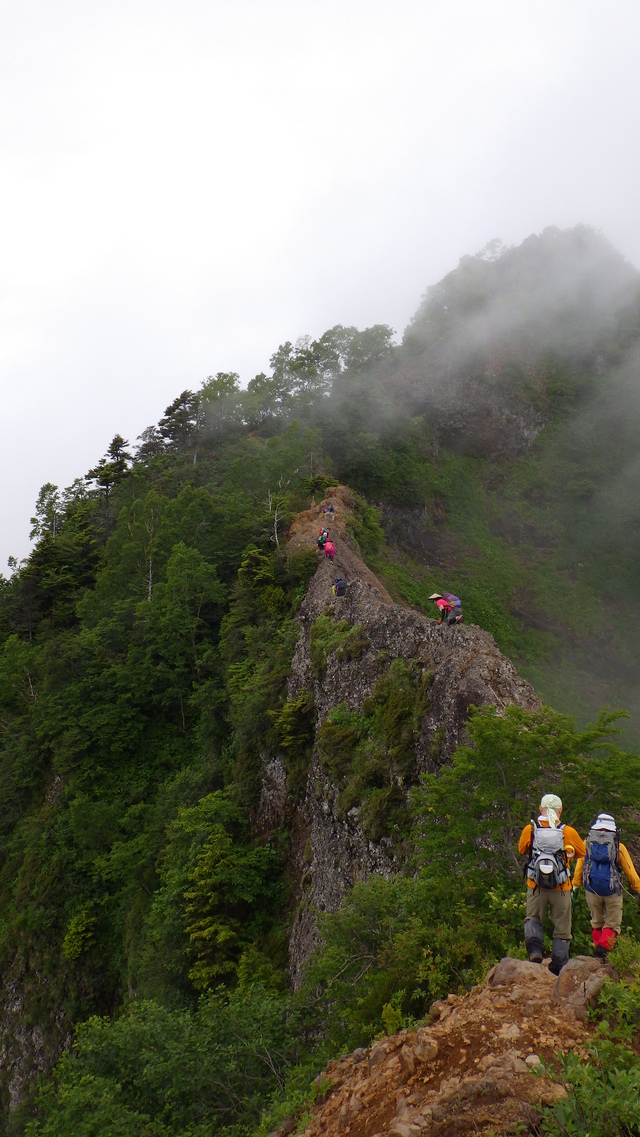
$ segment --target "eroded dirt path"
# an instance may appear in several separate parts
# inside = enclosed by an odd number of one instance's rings
[[[323,1101],[318,1104],[304,1137],[380,1137],[383,1133],[403,1137],[462,1137],[467,1134],[492,1133],[533,1133],[543,1107],[567,1096],[565,1087],[552,1076],[541,1076],[541,1065],[557,1063],[557,1052],[575,1050],[580,1054],[590,1031],[587,1012],[612,969],[589,957],[575,957],[556,980],[547,967],[505,958],[490,972],[485,983],[461,998],[453,995],[432,1006],[430,1025],[385,1038],[328,1066],[323,1078],[331,1084]]]

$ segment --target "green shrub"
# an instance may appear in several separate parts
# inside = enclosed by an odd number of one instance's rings
[[[367,503],[365,499],[358,494],[354,494],[355,504],[354,511],[347,520],[347,530],[365,557],[374,556],[378,551],[384,539],[384,531],[381,524],[379,511]]]
[[[359,659],[369,645],[369,641],[359,625],[352,625],[346,620],[336,621],[326,614],[319,617],[311,627],[309,639],[309,651],[314,674],[320,680],[324,674],[328,657],[334,652],[340,660]]]
[[[295,1034],[287,1030],[288,999],[256,984],[247,991],[215,992],[202,998],[196,1011],[171,1010],[152,1002],[133,1002],[118,1019],[93,1018],[78,1028],[73,1049],[61,1058],[50,1081],[44,1084],[36,1100],[37,1117],[26,1126],[27,1137],[210,1137],[212,1132],[223,1132],[230,1137],[240,1137],[256,1125],[266,1102],[276,1089],[284,1087],[287,1070],[300,1058]]]
[[[454,991],[469,989],[499,957],[514,952],[522,932],[523,905],[520,901],[513,916],[502,909],[500,895],[495,902],[489,899],[485,888],[469,883],[462,890],[451,876],[437,880],[422,870],[417,876],[395,875],[388,880],[378,875],[355,885],[338,912],[320,917],[323,943],[306,971],[303,988],[296,997],[302,1019],[311,1035],[324,1038],[331,1053],[366,1044],[384,1029],[390,1003],[399,1022],[424,1017],[432,1001]]]
[[[637,1053],[640,1042],[640,978],[636,975],[632,980],[619,982],[606,981],[595,1014],[600,1021],[596,1034],[586,1044],[587,1060],[572,1052],[560,1057],[561,1079],[568,1087],[569,1098],[544,1111],[542,1132],[549,1137],[572,1137],[579,1134],[591,1137],[637,1137],[640,1132],[640,1064]],[[559,1077],[554,1071],[554,1081]],[[636,952],[640,947],[636,941]]]
[[[637,973],[640,969],[640,941],[632,936],[624,933],[618,936],[616,943],[609,956],[609,960],[620,976],[624,977],[631,973]]]
[[[632,1053],[614,1044],[603,1044],[599,1046],[592,1044],[589,1048],[589,1059],[586,1064],[574,1054],[567,1055],[561,1065],[561,1078],[569,1087],[569,1098],[544,1111],[541,1131],[548,1137],[637,1137],[640,1132],[640,1065]]]
[[[364,701],[362,712],[351,712],[346,703],[332,709],[318,731],[321,768],[333,780],[340,790],[337,804],[339,815],[344,816],[352,807],[357,807],[363,831],[373,841],[390,835],[396,842],[407,835],[410,822],[406,799],[407,788],[416,780],[415,744],[427,706],[428,690],[433,677],[429,674],[423,676],[417,663],[395,660],[384,677],[378,681],[371,696]]]
[[[287,773],[287,788],[296,801],[302,800],[305,791],[315,731],[316,711],[312,692],[304,692],[295,699],[288,700],[277,710],[268,712],[272,725],[270,736],[270,742],[284,753],[284,760]]]

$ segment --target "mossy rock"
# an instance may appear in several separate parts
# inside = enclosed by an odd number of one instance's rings
[[[335,621],[330,614],[325,613],[319,617],[311,627],[309,639],[309,650],[314,676],[320,680],[324,675],[328,658],[334,651],[339,660],[348,661],[360,659],[369,645],[369,640],[360,625],[352,625],[346,620]]]
[[[431,673],[423,674],[416,661],[395,660],[384,677],[377,683],[370,697],[364,700],[362,711],[351,711],[345,702],[332,709],[317,733],[321,769],[338,787],[337,814],[343,820],[351,808],[358,807],[361,827],[368,838],[376,841],[386,836],[398,842],[405,837],[409,827],[407,791],[417,780],[415,746],[428,705],[428,691],[433,678]]]

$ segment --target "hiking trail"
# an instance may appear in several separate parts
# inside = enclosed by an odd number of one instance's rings
[[[294,805],[287,792],[285,767],[277,756],[263,763],[261,799],[257,825],[264,831],[286,824],[292,833],[292,877],[299,882],[296,900],[299,904],[290,939],[289,964],[294,984],[298,984],[305,964],[318,942],[315,912],[338,910],[350,886],[374,873],[390,876],[396,863],[390,838],[370,839],[362,828],[357,805],[341,815],[337,788],[322,766],[316,735],[332,708],[345,703],[350,711],[358,711],[396,659],[417,666],[428,685],[428,705],[415,739],[415,775],[439,770],[463,740],[470,707],[494,704],[500,711],[513,703],[530,711],[541,707],[535,692],[500,651],[491,635],[474,624],[443,625],[414,609],[394,603],[385,587],[367,566],[349,532],[357,502],[347,487],[337,486],[314,507],[297,515],[286,533],[289,551],[315,548],[319,528],[326,525],[337,549],[333,563],[319,550],[317,567],[298,614],[300,633],[287,683],[290,701],[312,692],[316,716],[316,734],[303,802]],[[321,675],[313,665],[310,640],[315,622],[325,615],[358,631],[357,649],[348,655],[329,650]],[[346,581],[346,596],[334,597],[331,587],[337,575]],[[334,514],[323,514],[326,505],[334,505]]]
[[[557,979],[546,966],[509,958],[502,959],[488,974],[485,982],[462,996],[452,995],[434,1003],[424,1024],[379,1040],[329,1064],[315,1082],[322,1092],[303,1137],[464,1137],[468,1134],[534,1134],[543,1108],[569,1095],[554,1071],[560,1050],[584,1055],[584,1045],[594,1028],[588,1024],[588,1008],[595,1005],[607,975],[617,979],[613,966],[589,957],[579,956],[571,959]],[[296,1127],[292,1118],[277,1131],[277,1137],[284,1137]]]

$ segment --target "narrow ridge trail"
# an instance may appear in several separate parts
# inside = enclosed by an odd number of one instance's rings
[[[543,965],[507,958],[490,971],[484,983],[463,996],[452,995],[432,1006],[429,1019],[412,1030],[404,1030],[332,1062],[316,1081],[321,1093],[304,1137],[463,1137],[467,1134],[535,1134],[544,1108],[568,1095],[553,1070],[560,1052],[572,1050],[580,1054],[589,1035],[588,1014],[612,968],[591,957],[572,958],[558,979]],[[470,707],[492,704],[500,711],[514,704],[532,712],[542,706],[532,687],[520,677],[487,632],[474,625],[441,626],[418,611],[394,602],[373,572],[365,564],[348,530],[357,505],[347,487],[336,487],[324,501],[297,516],[288,533],[290,550],[314,547],[320,526],[326,524],[337,548],[334,563],[319,552],[318,565],[299,613],[300,631],[289,678],[289,699],[312,691],[317,715],[316,730],[336,705],[358,711],[395,658],[416,664],[430,680],[428,706],[415,740],[416,771],[437,771],[463,740]],[[311,758],[304,809],[307,850],[305,901],[296,914],[290,942],[290,968],[295,986],[318,940],[316,913],[337,910],[353,883],[373,873],[391,875],[395,869],[393,849],[383,841],[372,842],[361,829],[357,808],[342,816],[336,804],[338,792],[322,767],[317,740]],[[323,615],[359,628],[361,649],[355,658],[330,652],[320,674],[310,651],[313,625]],[[347,582],[346,597],[334,597],[330,587],[338,574]],[[278,1132],[280,1137],[293,1132],[298,1122],[292,1118]],[[333,515],[322,512],[333,503]]]
[[[332,709],[341,706],[358,713],[397,659],[416,669],[428,687],[427,707],[414,739],[415,767],[412,775],[414,782],[422,772],[437,772],[466,738],[466,725],[471,706],[494,705],[501,711],[514,704],[532,712],[541,705],[531,685],[519,676],[513,664],[500,652],[492,636],[475,624],[437,625],[437,621],[405,605],[394,603],[387,590],[365,563],[348,529],[357,516],[356,501],[347,487],[337,486],[316,506],[299,514],[288,529],[288,548],[292,551],[315,548],[319,527],[326,525],[337,549],[334,562],[318,550],[318,565],[299,611],[300,634],[292,660],[288,684],[288,698],[293,701],[311,693],[316,717],[316,731],[304,798],[297,811],[294,874],[304,887],[304,903],[299,906],[291,933],[289,959],[294,985],[301,980],[303,968],[317,944],[317,912],[336,912],[353,883],[375,874],[390,876],[396,864],[393,843],[386,835],[372,839],[362,827],[358,804],[344,813],[340,807],[339,790],[323,766],[317,734]],[[264,766],[261,810],[264,827],[287,823],[286,771],[277,758]],[[318,619],[326,616],[358,633],[356,651],[329,650],[321,670],[314,664],[312,640]],[[331,586],[338,575],[346,581],[346,596],[334,597]],[[323,512],[332,505],[334,513]]]
[[[595,1004],[607,976],[618,978],[611,965],[580,955],[569,962],[558,979],[543,966],[505,957],[490,971],[484,983],[462,997],[453,995],[432,1005],[429,1021],[413,1030],[403,1030],[328,1064],[326,1071],[315,1080],[322,1093],[303,1137],[464,1137],[468,1134],[534,1134],[543,1108],[567,1096],[565,1088],[554,1073],[558,1052],[574,1050],[580,1055],[593,1028],[588,1025],[588,1009]]]
[[[435,768],[447,759],[462,739],[469,706],[491,703],[501,708],[514,703],[532,711],[541,705],[531,685],[520,677],[512,663],[499,651],[492,635],[475,625],[438,626],[438,622],[407,606],[395,603],[382,583],[367,566],[349,534],[349,519],[354,515],[355,501],[349,489],[338,485],[319,505],[298,515],[289,528],[288,546],[291,551],[315,546],[319,527],[326,523],[337,549],[334,562],[319,551],[317,568],[300,611],[302,633],[294,658],[289,686],[290,698],[314,683],[307,650],[310,625],[321,615],[328,614],[362,626],[369,638],[372,653],[386,653],[387,658],[416,659],[422,668],[433,673],[430,711],[423,728],[423,744],[435,733],[444,734],[429,762],[428,746],[422,744],[422,769]],[[330,707],[344,699],[353,710],[369,692],[361,685],[348,692],[350,672],[373,678],[366,652],[359,667],[335,666],[329,661],[330,683],[315,688],[319,724]],[[347,596],[338,598],[331,593],[335,576],[341,576],[347,584]],[[323,515],[324,506],[334,505],[334,515]]]

